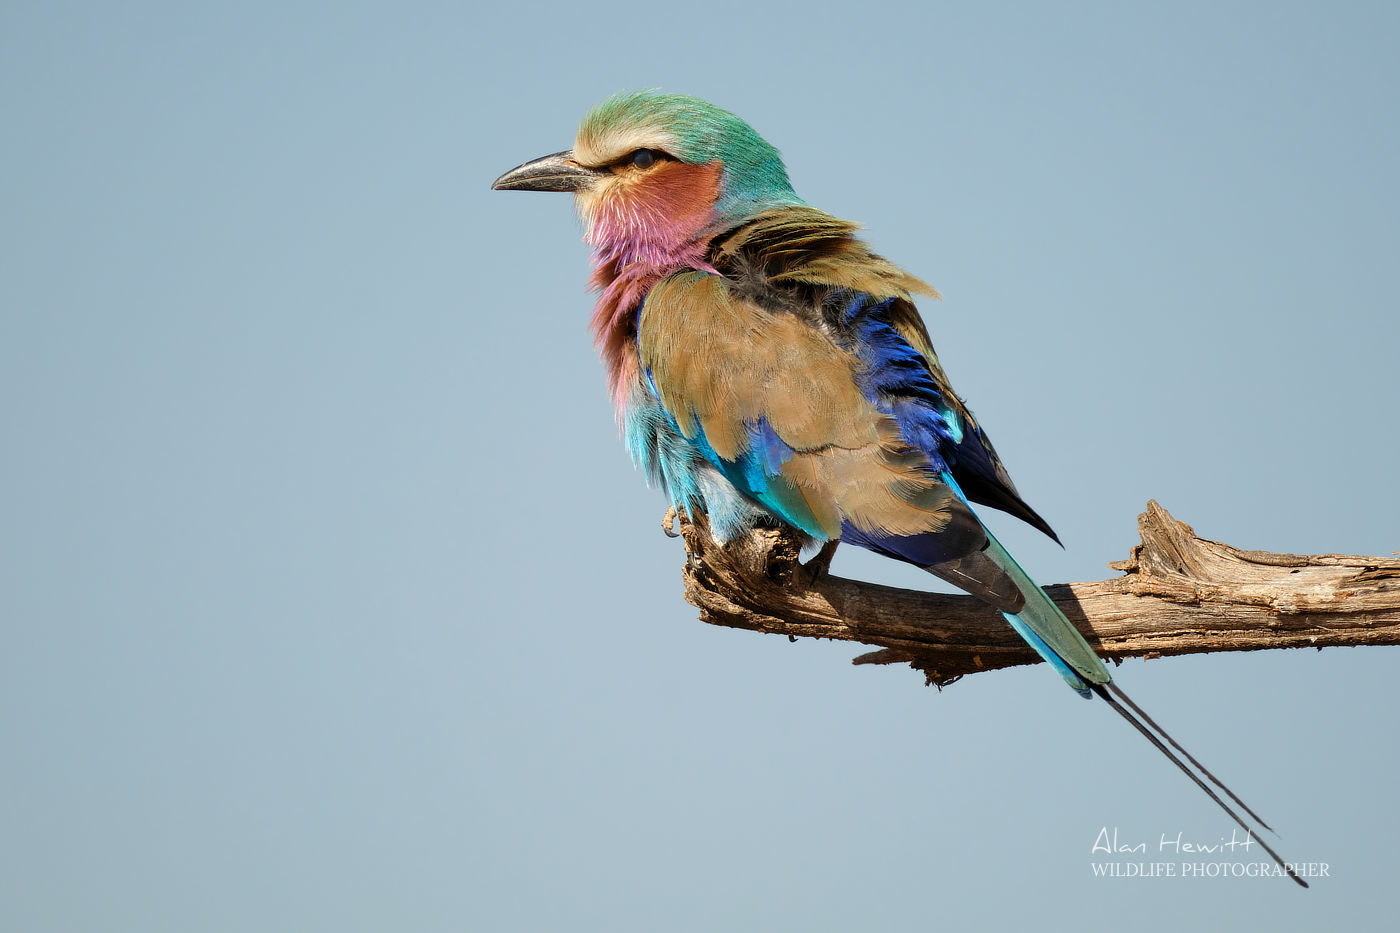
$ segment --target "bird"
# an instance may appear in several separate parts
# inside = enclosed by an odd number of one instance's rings
[[[1271,828],[1125,695],[1102,659],[983,523],[974,505],[1007,512],[1060,542],[1050,525],[1021,498],[986,432],[948,380],[914,300],[940,297],[932,287],[871,250],[854,224],[810,206],[795,193],[780,152],[737,115],[694,96],[648,90],[613,94],[585,114],[571,148],[523,163],[494,180],[493,189],[572,193],[592,253],[590,287],[598,293],[590,324],[630,456],[679,511],[703,512],[721,544],[756,527],[787,526],[808,543],[844,542],[921,568],[998,610],[1019,635],[1077,694],[1101,699],[1148,740],[1253,838],[1253,822]],[[1304,888],[1308,883],[1266,843],[1255,839],[1285,873]]]

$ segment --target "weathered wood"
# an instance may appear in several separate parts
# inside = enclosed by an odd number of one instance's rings
[[[1334,555],[1305,556],[1241,550],[1199,537],[1152,500],[1139,518],[1140,541],[1127,560],[1109,565],[1124,575],[1108,580],[1046,587],[1046,591],[1103,657],[1113,659],[1272,648],[1400,644],[1400,558]],[[688,556],[684,571],[685,597],[708,623],[792,636],[851,640],[880,648],[855,659],[855,663],[908,663],[941,687],[967,674],[1039,661],[999,615],[970,596],[916,592],[827,575],[831,547],[805,565],[799,562],[800,542],[790,532],[760,529],[722,547],[714,544],[703,516],[679,516]]]

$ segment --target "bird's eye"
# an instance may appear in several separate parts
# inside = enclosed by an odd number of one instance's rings
[[[635,167],[641,169],[647,169],[651,167],[663,157],[662,154],[652,149],[642,148],[633,152],[630,157],[630,163]]]

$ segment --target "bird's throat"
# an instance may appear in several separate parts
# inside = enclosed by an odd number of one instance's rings
[[[610,391],[616,403],[622,406],[636,377],[635,316],[643,296],[659,279],[686,268],[715,272],[705,260],[714,205],[720,192],[721,164],[691,165],[677,162],[666,165],[662,171],[631,183],[614,185],[583,207],[588,241],[593,247],[593,270],[589,285],[599,293],[590,325],[607,370]]]

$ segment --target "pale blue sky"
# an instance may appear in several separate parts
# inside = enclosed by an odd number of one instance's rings
[[[567,147],[583,111],[615,90],[651,86],[700,95],[740,113],[784,152],[797,190],[813,204],[863,223],[874,246],[944,292],[924,310],[948,372],[987,426],[1022,492],[1065,539],[1063,552],[1007,518],[993,527],[1041,582],[1102,578],[1135,541],[1135,516],[1152,496],[1204,535],[1253,549],[1388,554],[1398,548],[1394,282],[1400,227],[1400,15],[1393,4],[813,4],[595,5],[6,3],[0,19],[0,637],[0,928],[17,931],[474,930],[925,930],[933,928],[1390,929],[1397,838],[1394,650],[1262,653],[1126,663],[1118,680],[1277,827],[1285,856],[1334,866],[1308,893],[1280,880],[1095,880],[1089,850],[1104,825],[1132,838],[1229,835],[1211,805],[1100,705],[1080,702],[1043,668],[978,675],[938,694],[907,669],[851,668],[855,645],[803,643],[704,626],[680,597],[681,547],[658,530],[664,505],[626,460],[588,334],[587,253],[566,197],[489,192],[492,178],[525,159]],[[918,587],[924,575],[843,552],[837,572]]]

